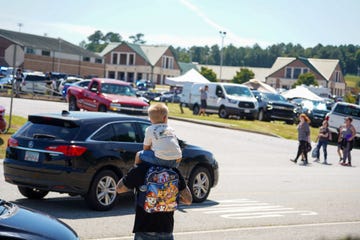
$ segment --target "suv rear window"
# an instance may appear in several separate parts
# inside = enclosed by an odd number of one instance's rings
[[[346,105],[338,104],[334,110],[334,112],[349,116],[356,117],[356,118],[360,118],[360,107],[355,107],[350,105]]]
[[[46,124],[42,123],[33,123],[29,121],[20,129],[19,130],[16,135],[18,136],[32,138],[44,138],[61,139],[66,141],[70,141],[74,139],[78,132],[80,128],[78,126],[72,125],[66,125],[68,124],[63,125],[47,123]]]

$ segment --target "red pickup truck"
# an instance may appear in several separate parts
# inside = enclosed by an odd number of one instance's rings
[[[110,111],[117,112],[146,113],[149,106],[149,104],[143,100],[137,97],[133,88],[130,83],[119,80],[102,78],[93,78],[86,89],[74,86],[70,86],[67,91],[67,100],[69,104],[69,111],[78,111],[81,109],[89,111],[96,111],[103,112]]]

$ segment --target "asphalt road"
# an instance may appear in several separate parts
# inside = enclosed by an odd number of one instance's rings
[[[339,165],[335,146],[328,146],[329,162],[333,165],[324,165],[311,162],[309,166],[304,167],[290,162],[289,158],[294,156],[297,148],[297,142],[263,135],[178,121],[170,120],[169,124],[174,127],[179,137],[190,143],[199,145],[213,152],[219,162],[220,170],[220,180],[218,185],[210,194],[208,201],[183,208],[175,214],[175,240],[194,239],[281,239],[337,239],[350,235],[360,237],[360,159],[360,150],[356,149],[352,151],[354,167],[344,167]],[[62,219],[76,230],[82,239],[132,239],[131,231],[134,218],[132,195],[122,197],[115,209],[109,212],[95,212],[88,210],[85,204],[80,198],[54,193],[50,194],[42,201],[34,201],[23,198],[14,186],[4,182],[2,168],[0,167],[1,198],[43,211]],[[34,102],[15,99],[15,114],[23,115],[31,112],[60,111],[66,107],[65,103]],[[0,97],[0,104],[4,105],[4,99]]]

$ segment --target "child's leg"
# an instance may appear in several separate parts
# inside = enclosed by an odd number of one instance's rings
[[[134,165],[137,165],[141,163],[140,155],[140,151],[136,153]]]

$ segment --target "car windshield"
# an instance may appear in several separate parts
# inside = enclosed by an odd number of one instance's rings
[[[249,89],[245,87],[240,86],[236,86],[224,85],[225,90],[228,95],[238,96],[242,96],[251,97],[252,95]]]
[[[335,112],[346,115],[347,116],[351,116],[356,118],[360,118],[360,107],[358,107],[350,105],[349,106],[347,105],[338,104],[334,110],[334,112]]]
[[[326,103],[321,101],[316,101],[304,100],[303,103],[303,107],[310,110],[316,109],[319,110],[327,110]]]
[[[286,102],[286,99],[282,96],[278,94],[266,93],[264,94],[266,98],[267,99],[271,101],[277,101]]]
[[[103,93],[120,95],[131,96],[136,96],[136,95],[135,91],[130,87],[132,86],[124,85],[115,84],[111,84],[105,83],[107,84],[102,84],[101,91]]]

